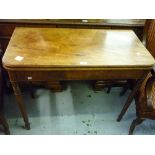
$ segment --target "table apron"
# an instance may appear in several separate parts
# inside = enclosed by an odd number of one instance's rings
[[[43,71],[8,71],[10,78],[11,81],[44,81],[61,80],[94,80],[113,79],[138,79],[143,77],[150,71],[146,70],[133,70],[129,69],[131,70],[61,70]]]

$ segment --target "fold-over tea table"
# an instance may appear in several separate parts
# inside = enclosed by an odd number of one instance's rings
[[[3,66],[8,72],[10,80],[11,81],[15,96],[22,115],[25,122],[25,127],[30,130],[30,126],[27,112],[25,108],[19,86],[19,82],[46,82],[53,87],[57,87],[61,88],[60,81],[73,80],[116,80],[133,79],[137,80],[133,90],[127,100],[130,103],[141,83],[153,66],[155,62],[151,55],[143,45],[132,30],[118,30],[96,29],[80,29],[58,28],[27,28],[17,27],[14,32],[3,58]]]

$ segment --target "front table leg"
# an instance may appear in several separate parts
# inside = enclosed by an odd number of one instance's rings
[[[21,92],[19,87],[18,82],[12,81],[11,83],[13,88],[17,103],[20,109],[20,111],[24,120],[25,124],[25,128],[28,130],[30,130],[30,124],[28,119],[28,115],[25,107],[24,104]]]

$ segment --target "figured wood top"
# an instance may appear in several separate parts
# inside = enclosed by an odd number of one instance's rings
[[[36,67],[40,68],[49,67],[99,67],[107,68],[112,67],[112,68],[119,67],[125,67],[134,68],[139,67],[143,68],[152,67],[155,62],[154,58],[151,55],[143,45],[135,34],[132,30],[114,30],[92,29],[82,29],[60,28],[24,28],[20,27],[15,29],[9,44],[3,58],[3,65],[7,68],[15,68],[20,67],[27,68]]]
[[[111,26],[119,26],[139,27],[144,27],[145,21],[145,19],[0,19],[0,23],[9,23],[32,24],[54,24],[73,25],[94,25]]]

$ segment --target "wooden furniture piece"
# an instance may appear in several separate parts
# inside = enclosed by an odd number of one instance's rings
[[[154,58],[155,58],[155,20],[153,19],[148,19],[150,20],[146,20],[145,27],[144,29],[142,42],[146,47]],[[120,121],[126,112],[131,103],[132,102],[127,102],[129,103],[125,104],[119,115],[117,119],[117,121]]]
[[[3,105],[4,107],[3,102],[3,80],[2,73],[1,62],[0,65],[0,124],[3,126],[5,134],[10,134],[9,127],[7,122],[4,116],[4,113],[3,108],[4,108]],[[2,55],[1,49],[0,47],[0,60],[3,58],[1,57]]]
[[[86,20],[80,19],[37,19],[24,19],[26,20],[20,19],[0,19],[0,39],[2,46],[2,50],[5,51],[6,49],[13,32],[16,27],[46,27],[53,28],[51,27],[60,28],[82,28],[89,29],[87,28],[93,29],[91,28],[100,29],[132,29],[136,33],[139,38],[142,38],[142,36],[145,20],[139,19],[141,20],[135,19],[122,20],[116,19],[91,19]]]
[[[25,127],[30,130],[30,126],[27,113],[23,101],[20,89],[18,83],[23,82],[42,81],[49,84],[52,88],[58,85],[61,89],[61,81],[70,80],[109,80],[114,79],[118,80],[125,79],[136,79],[137,81],[134,88],[126,102],[130,102],[143,80],[149,72],[155,62],[152,56],[146,49],[132,30],[115,30],[83,29],[53,28],[20,28],[16,28],[13,34],[3,58],[3,65],[8,72],[16,98],[18,104],[25,122]]]
[[[155,73],[154,68],[152,71],[147,77],[143,83],[139,91],[137,96],[135,97],[136,109],[137,118],[134,120],[133,121],[131,125],[129,130],[129,134],[133,134],[133,132],[136,126],[143,122],[146,119],[151,119],[155,120]],[[153,19],[149,19],[151,20],[147,20],[146,23],[144,31],[144,38],[143,42],[146,46],[147,48],[154,58],[155,58],[155,20]]]
[[[144,81],[137,94],[135,97],[136,108],[136,112],[137,118],[134,120],[133,121],[130,127],[129,132],[130,135],[134,133],[133,132],[136,126],[140,124],[146,119],[155,119],[155,73],[153,73],[153,76],[150,72]]]
[[[137,35],[140,39],[142,38],[142,34],[145,21],[144,19],[94,19],[25,19],[27,20],[21,19],[0,19],[0,40],[2,44],[2,48],[4,52],[5,51],[13,32],[16,26],[17,27],[45,27],[68,28],[93,29],[91,28],[100,29],[132,29]],[[108,91],[106,92],[110,92],[110,88],[112,87],[119,86],[124,86],[125,82],[127,81],[115,81],[107,80],[105,81],[102,80],[98,81],[89,81],[92,86],[93,90],[97,91],[102,90],[107,87],[108,87]],[[12,92],[12,90],[10,86],[10,82],[9,84],[7,75],[6,78],[5,76],[6,82],[5,86],[7,86],[7,93]],[[52,89],[53,92],[57,92],[62,90],[62,88],[56,86],[58,86],[59,85],[55,85]],[[43,85],[43,84],[39,82],[35,82],[31,83],[36,86],[36,84]],[[128,85],[125,85],[126,87],[123,88],[128,88]],[[34,93],[32,93],[32,96],[34,96]],[[7,74],[4,71],[5,75]],[[26,87],[26,86],[27,85],[23,86]]]

